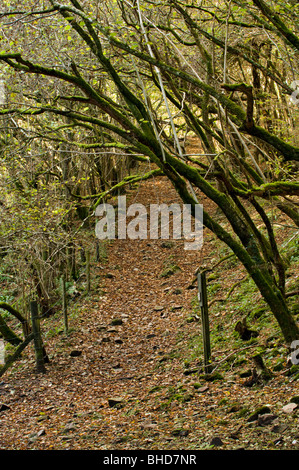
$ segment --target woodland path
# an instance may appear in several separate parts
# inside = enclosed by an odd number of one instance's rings
[[[227,399],[241,406],[260,406],[274,400],[279,410],[291,394],[295,394],[294,386],[283,381],[258,389],[244,388],[242,380],[235,379],[209,383],[199,379],[197,375],[185,375],[186,368],[198,365],[202,357],[195,358],[187,366],[185,360],[189,358],[192,339],[201,334],[200,322],[187,323],[186,319],[194,309],[195,290],[188,289],[196,268],[218,254],[213,252],[214,237],[205,231],[203,248],[200,253],[183,249],[183,241],[177,241],[170,247],[161,240],[115,240],[107,245],[107,262],[93,265],[91,294],[77,302],[76,313],[70,317],[70,336],[54,335],[45,339],[46,350],[50,358],[46,374],[35,374],[33,350],[29,348],[20,361],[18,369],[5,373],[0,383],[0,403],[4,403],[9,407],[0,413],[0,449],[79,450],[100,449],[207,449],[216,437],[221,439],[220,448],[226,449],[276,447],[272,442],[279,436],[248,424],[241,416],[237,418],[222,405]],[[127,201],[148,204],[152,202],[179,202],[175,190],[162,178],[140,184],[139,189],[128,192]],[[170,262],[179,266],[181,270],[169,277],[160,277],[166,264]],[[299,430],[292,420],[289,443],[293,441]],[[111,406],[111,397],[121,401],[118,406]],[[289,416],[282,415],[282,426]],[[71,355],[73,350],[81,352],[78,356]],[[53,328],[57,328],[57,318],[53,320]]]

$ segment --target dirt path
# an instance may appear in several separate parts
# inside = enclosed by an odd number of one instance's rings
[[[186,374],[186,369],[198,364],[203,358],[193,359],[193,364],[185,364],[185,352],[190,350],[193,339],[201,333],[199,322],[185,322],[192,311],[196,291],[187,289],[196,267],[212,256],[213,238],[207,233],[203,249],[200,253],[183,250],[181,240],[170,246],[161,240],[114,240],[107,247],[108,263],[94,266],[91,296],[80,301],[80,310],[70,316],[71,333],[69,337],[48,334],[44,341],[51,360],[45,375],[35,375],[32,350],[19,363],[19,368],[6,374],[0,384],[0,401],[9,407],[0,413],[0,449],[75,449],[208,449],[213,439],[221,437],[220,448],[261,448],[257,440],[257,430],[247,425],[241,417],[233,419],[221,403],[228,399],[236,400],[240,409],[254,399],[256,404],[268,403],[268,398],[276,392],[276,402],[283,404],[283,396],[295,393],[290,384],[282,383],[278,391],[267,387],[256,391],[244,388],[241,380],[206,383],[196,376]],[[178,202],[176,192],[162,179],[142,184],[137,193],[131,192],[131,201],[146,204],[153,202]],[[168,277],[161,277],[165,266],[170,264],[179,266],[180,270]],[[57,317],[53,322],[53,329],[57,328]],[[78,356],[70,355],[75,350],[80,352]],[[268,436],[259,439],[268,443]]]

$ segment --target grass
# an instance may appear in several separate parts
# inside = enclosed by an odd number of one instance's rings
[[[261,353],[267,368],[277,371],[282,370],[285,366],[288,353],[279,327],[267,304],[263,299],[253,280],[244,273],[235,257],[231,257],[221,264],[207,278],[207,291],[209,307],[210,333],[212,360],[216,362],[223,357],[228,356],[230,352],[237,351],[216,367],[217,371],[226,374],[242,373],[254,354]],[[203,341],[201,331],[201,314],[196,293],[192,302],[192,311],[186,315],[185,322],[190,323],[198,322],[196,334],[190,335],[188,339],[188,350],[184,358],[191,368],[195,361],[198,365],[203,365]],[[287,276],[287,291],[298,289],[298,272],[296,265],[299,259],[299,240],[292,236],[282,244],[282,253],[288,264]],[[249,341],[243,341],[234,330],[236,323],[246,317],[247,327],[258,332],[257,338],[253,338]],[[226,247],[221,247],[216,240],[215,252],[219,253],[218,257],[210,261],[212,265],[228,254]],[[288,303],[292,312],[295,316],[299,315],[298,296],[289,298]],[[238,270],[238,277],[244,275],[244,280],[240,282],[225,300],[231,286],[236,280],[236,270]]]

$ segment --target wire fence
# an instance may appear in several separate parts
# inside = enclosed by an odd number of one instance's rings
[[[65,275],[60,273],[57,278],[57,283],[59,287],[59,295],[48,302],[48,311],[42,311],[42,307],[37,295],[32,291],[27,299],[25,312],[21,312],[24,318],[24,323],[5,308],[4,301],[0,307],[0,318],[2,326],[7,322],[9,325],[5,333],[0,340],[0,376],[11,366],[15,359],[19,356],[18,350],[22,351],[33,340],[35,355],[39,354],[36,365],[39,372],[43,372],[42,359],[41,354],[36,348],[37,343],[35,338],[32,335],[34,330],[33,325],[32,311],[33,303],[35,304],[35,315],[38,324],[37,341],[39,341],[39,350],[41,350],[42,338],[46,336],[45,322],[46,318],[51,316],[53,312],[58,314],[58,322],[61,317],[61,328],[67,336],[69,332],[68,311],[73,311],[82,300],[82,297],[90,292],[91,288],[91,284],[90,267],[92,263],[96,263],[101,261],[101,255],[99,255],[98,244],[97,242],[93,250],[86,252],[86,258],[81,275],[80,286],[75,292],[69,292],[66,288]],[[6,345],[11,342],[15,346],[15,350],[11,356],[6,350]],[[76,287],[77,281],[74,279],[68,283]],[[44,359],[47,357],[45,348],[43,348]],[[24,328],[25,323],[29,325],[29,328]],[[21,325],[23,332],[20,332]]]

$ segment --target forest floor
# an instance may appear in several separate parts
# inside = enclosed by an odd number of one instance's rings
[[[243,449],[248,450],[299,449],[298,408],[298,379],[287,367],[287,352],[278,328],[256,290],[238,263],[229,258],[210,273],[208,288],[213,374],[206,376],[203,371],[202,331],[196,289],[190,288],[196,268],[205,265],[212,267],[229,252],[205,229],[201,252],[183,249],[184,240],[116,240],[105,243],[102,260],[98,262],[92,257],[91,290],[88,295],[81,294],[69,304],[69,335],[64,335],[61,311],[41,323],[45,348],[50,359],[45,374],[36,373],[33,346],[28,346],[18,361],[0,379],[0,450],[167,450]],[[127,203],[138,202],[143,204],[180,202],[175,191],[163,177],[140,184],[137,190],[133,188],[127,193]],[[260,352],[272,376],[263,382],[249,384],[253,371],[252,356]],[[246,341],[241,340],[233,328],[245,316],[249,319],[249,326],[258,332],[258,336]],[[298,279],[298,268],[293,267],[292,280]],[[207,210],[209,203],[204,197],[201,201]]]

